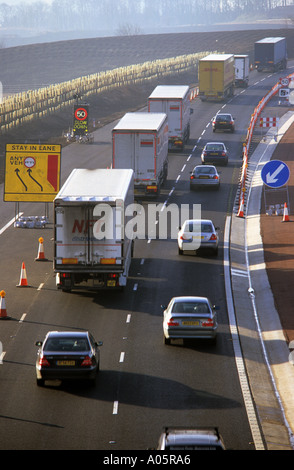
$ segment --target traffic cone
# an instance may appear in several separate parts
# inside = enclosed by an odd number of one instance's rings
[[[48,261],[46,257],[45,259],[44,248],[43,243],[44,241],[42,237],[40,237],[39,240],[39,245],[37,258],[35,258],[35,261]]]
[[[239,207],[239,210],[237,216],[238,217],[244,218],[244,193],[242,196],[241,203]]]
[[[16,286],[19,287],[31,287],[28,285],[26,271],[25,264],[23,261],[22,265],[21,270],[20,280],[18,285]]]
[[[284,206],[283,218],[282,222],[286,222],[290,221],[288,212],[287,203],[285,203]]]
[[[1,296],[0,303],[0,320],[3,319],[8,319],[6,308],[5,296],[6,294],[4,290],[1,290],[0,293],[0,298]]]

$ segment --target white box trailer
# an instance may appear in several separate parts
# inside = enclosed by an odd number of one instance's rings
[[[161,187],[164,183],[166,179],[168,171],[168,123],[166,114],[160,113],[135,112],[125,114],[112,131],[112,168],[119,169],[132,169],[134,172],[134,184],[135,196],[158,195]]]
[[[249,60],[249,56],[247,55],[236,55],[234,56],[235,64],[235,86],[238,87],[247,87],[249,82],[249,73],[250,69]]]
[[[125,209],[128,205],[134,203],[134,179],[132,170],[93,169],[74,169],[54,199],[54,271],[56,275],[57,288],[68,291],[75,289],[116,289],[125,287],[131,262],[133,243],[132,239],[126,237],[125,228],[127,221]]]
[[[156,87],[148,98],[148,112],[162,112],[166,114],[168,118],[168,135],[169,139],[168,144],[170,150],[175,149],[183,150],[185,145],[189,139],[190,133],[190,117],[192,110],[190,107],[190,93],[189,86],[181,85],[177,86],[171,85],[160,85]]]

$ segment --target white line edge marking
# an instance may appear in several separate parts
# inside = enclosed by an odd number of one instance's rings
[[[0,230],[0,235],[2,235],[6,229],[8,229],[17,219],[19,217],[24,213],[22,212],[21,212],[16,215],[18,216],[16,216],[12,219],[1,229]]]
[[[224,240],[224,269],[225,287],[227,304],[230,330],[232,338],[232,342],[235,356],[236,365],[245,406],[250,427],[256,450],[264,450],[263,440],[260,431],[258,421],[255,410],[248,381],[241,348],[233,303],[231,287],[230,272],[229,249],[229,237],[231,222],[231,216],[227,216],[225,225]]]
[[[21,317],[19,321],[19,323],[22,323],[24,320],[27,314],[25,312]]]
[[[39,287],[36,289],[39,291],[43,288],[44,284],[45,283],[40,283]]]

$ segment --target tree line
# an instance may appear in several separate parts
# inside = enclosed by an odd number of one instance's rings
[[[261,14],[265,17],[277,8],[285,8],[294,4],[294,0],[162,0],[98,0],[55,0],[50,4],[46,3],[41,0],[36,0],[29,4],[20,4],[11,6],[6,3],[0,3],[0,27],[5,28],[26,28],[41,31],[72,31],[76,30],[109,31],[126,35],[143,33],[146,28],[162,26],[177,26],[191,24],[204,24],[223,21],[227,22],[232,21],[240,17],[252,16]]]

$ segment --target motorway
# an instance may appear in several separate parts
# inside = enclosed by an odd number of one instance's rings
[[[190,141],[183,153],[170,153],[168,180],[156,203],[201,204],[202,217],[211,218],[220,229],[221,248],[217,257],[204,254],[178,256],[177,240],[136,240],[130,276],[126,291],[114,293],[64,292],[57,291],[52,268],[53,245],[52,210],[50,206],[50,223],[46,229],[17,229],[10,225],[5,228],[15,215],[15,203],[0,202],[1,257],[0,288],[5,290],[7,313],[11,318],[0,322],[0,339],[3,351],[0,369],[0,450],[22,449],[43,450],[57,449],[126,450],[140,450],[155,447],[163,426],[218,426],[227,448],[238,450],[255,450],[235,363],[226,307],[222,243],[227,213],[231,213],[236,192],[241,161],[242,147],[251,115],[258,102],[279,79],[280,74],[261,74],[254,71],[251,75],[249,88],[236,90],[234,99],[227,103],[203,103],[197,99],[190,104],[193,109]],[[35,377],[36,341],[43,339],[48,330],[85,329],[91,331],[96,339],[104,341],[101,350],[101,370],[95,387],[91,388],[84,384],[49,383],[43,388],[37,387]],[[179,340],[166,347],[163,341],[161,304],[167,304],[172,296],[188,294],[208,296],[220,308],[218,316],[219,332],[217,344],[213,345],[204,342],[184,343]],[[228,167],[221,167],[221,187],[219,193],[206,191],[189,192],[189,173],[200,160],[201,147],[209,140],[221,140],[229,147],[230,158]],[[111,132],[114,122],[95,132],[94,145],[71,144],[62,150],[62,183],[73,168],[105,168],[111,165]],[[235,134],[212,132],[211,119],[220,109],[232,113],[236,120]],[[44,211],[44,204],[20,203],[20,210],[26,215],[41,215]],[[44,237],[44,247],[48,262],[36,263],[39,236]],[[17,288],[22,261],[26,266],[29,288]]]

